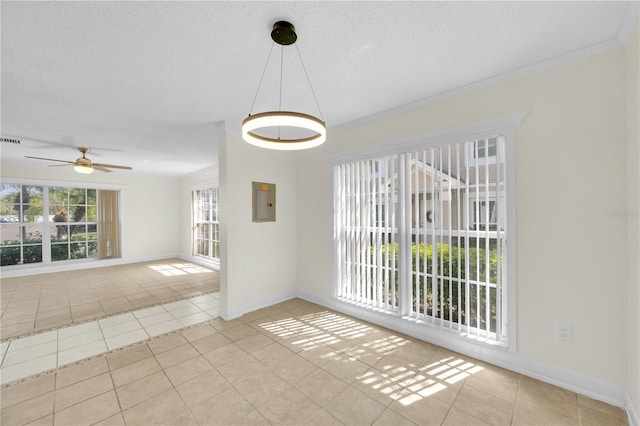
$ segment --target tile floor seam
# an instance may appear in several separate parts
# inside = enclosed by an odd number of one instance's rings
[[[59,367],[59,363],[60,343],[60,334],[59,330],[56,330],[56,361],[55,359],[56,368]],[[0,369],[2,365],[3,364],[0,364]]]
[[[456,396],[450,404],[445,414],[441,423],[442,425],[445,421],[449,415],[460,395],[462,388],[466,382],[466,378],[462,383],[462,385],[456,394]],[[467,414],[481,421],[484,421],[476,416],[463,410],[461,411],[463,411]]]
[[[457,402],[461,403],[463,394],[460,394],[466,385],[470,389],[474,389],[479,392],[483,392],[478,388],[474,388],[473,383],[466,379],[460,382],[462,386],[452,388],[457,391],[451,403],[442,402],[445,400],[434,399],[438,401],[438,406],[440,403],[447,404],[447,410],[440,410],[445,413],[441,422],[445,422],[450,415],[452,419],[457,418],[458,420],[467,416],[467,421],[480,423],[482,419],[469,413],[473,412],[473,406],[469,406],[468,409],[463,406],[454,407],[457,409],[453,410],[454,406]],[[148,351],[145,352],[151,354],[146,358],[155,357],[154,352],[150,350],[150,342],[154,341],[159,341],[166,336],[172,335],[182,336],[182,339],[176,338],[170,338],[158,345],[158,347],[170,347],[171,349],[175,348],[174,344],[178,344],[178,347],[182,346],[182,340],[184,344],[188,343],[192,346],[192,350],[196,350],[195,347],[194,342],[186,338],[185,330],[198,328],[206,324],[205,327],[215,328],[212,326],[213,321],[209,321],[202,324],[195,325],[191,327],[168,333],[153,339],[148,339],[142,342],[136,343],[122,349],[125,351],[129,348],[133,348],[137,345],[144,345]],[[503,424],[514,424],[515,409],[521,389],[523,393],[520,395],[525,395],[525,389],[529,394],[532,386],[539,382],[535,379],[527,380],[526,384],[526,388],[520,384],[524,385],[523,376],[519,376],[517,379],[517,388],[511,393],[514,395],[513,400],[510,406],[511,416],[510,422],[506,418]],[[242,397],[242,399],[252,410],[256,411],[262,421],[266,423],[274,423],[268,419],[273,418],[270,414],[268,418],[261,414],[263,413],[258,408],[258,404],[257,399],[255,404],[251,403],[247,398],[252,398],[248,393],[246,397],[236,386],[230,384],[230,382],[220,372],[214,365],[211,371],[214,371],[224,379],[224,383],[231,389]],[[180,403],[181,410],[185,410],[191,414],[182,416],[183,421],[191,420],[196,424],[200,424],[195,416],[196,411],[194,410],[195,406],[191,408],[186,402],[185,397],[177,389],[178,387],[173,384],[169,378],[169,381],[173,390],[178,393],[179,400],[178,398],[174,399]],[[377,416],[377,418],[371,421],[372,424],[377,421],[381,421],[381,416],[383,416],[386,410],[396,414],[400,417],[408,420],[414,422],[409,419],[415,418],[408,415],[411,410],[415,410],[415,408],[404,407],[399,404],[392,408],[390,406],[384,407],[383,403],[382,411]],[[587,424],[588,418],[590,414],[587,409],[581,410],[582,407],[580,399],[574,392],[571,392],[572,397],[577,409],[579,412],[579,417],[577,417],[578,423]],[[112,369],[110,364],[105,360],[111,380],[111,384],[114,386],[113,390],[116,397],[117,406],[112,407],[121,411],[111,416],[118,416],[119,420],[124,422],[122,407],[115,391],[116,391],[113,372],[118,369]],[[268,369],[264,372],[273,374],[278,377],[280,376],[273,370],[269,369],[257,357],[243,349],[235,342],[231,342],[237,350],[243,351],[250,355],[250,359],[262,366]],[[358,381],[347,384],[347,387],[350,387],[352,393],[366,397],[373,400],[375,402],[377,402],[375,398],[369,397],[367,391],[356,388]],[[432,355],[434,356],[423,362],[432,366],[432,362],[440,358],[448,357],[450,355],[438,353],[441,350],[451,353],[450,351],[443,349],[439,350]],[[315,400],[314,403],[320,407],[326,414],[337,419],[333,414],[335,412],[326,410],[323,408],[332,401],[336,399],[337,395],[333,394],[330,402],[321,407]],[[215,395],[201,402],[206,405],[208,401],[214,401],[219,396]],[[314,363],[318,367],[328,375],[335,377],[331,372]],[[543,384],[538,388],[545,392],[547,391],[549,384]],[[216,417],[209,417],[205,419],[200,417],[204,425],[210,419]],[[243,368],[247,372],[247,368],[243,367],[243,364],[237,364],[240,372]],[[165,368],[161,368],[164,374],[165,379],[169,377]],[[54,380],[54,382],[57,388],[58,380],[57,373]],[[259,406],[263,408],[269,405],[269,400],[262,405]],[[155,408],[154,413],[164,408],[159,406]],[[305,393],[296,389],[293,385],[293,389],[302,395]],[[401,363],[411,363],[411,360],[402,360]],[[483,365],[483,368],[488,369],[492,368],[488,365]],[[522,412],[519,416],[519,421],[523,421],[525,419],[521,417]],[[457,357],[468,358],[462,355],[455,355]],[[142,353],[146,351],[135,351],[135,353]],[[205,357],[205,360],[211,364],[211,361]],[[260,375],[254,378],[260,381]],[[238,422],[230,423],[231,424],[240,424],[238,419]],[[504,410],[503,413],[508,414],[508,410]],[[252,420],[258,420],[258,418],[254,416]],[[108,353],[117,353],[117,351],[111,351]],[[41,397],[42,396],[37,396],[28,400]],[[106,354],[101,354],[100,356],[106,357]],[[287,388],[292,388],[290,384],[288,384]],[[343,381],[339,378],[336,378],[337,381]],[[312,417],[307,416],[305,421]],[[246,367],[250,367],[251,363],[246,365]],[[253,411],[251,416],[256,415]],[[75,365],[80,365],[83,363],[81,362]],[[227,407],[220,407],[223,410]],[[468,362],[477,362],[472,360],[471,360]],[[145,401],[148,401],[152,398],[149,398]],[[265,335],[270,336],[267,332]],[[491,375],[487,378],[491,379]],[[495,395],[494,396],[499,398],[499,396]],[[54,409],[54,416],[55,414],[55,407]],[[41,418],[48,417],[48,415]],[[179,386],[185,385],[184,383]],[[278,342],[274,342],[275,345]],[[447,398],[448,401],[451,398]],[[196,405],[200,407],[200,404]],[[586,404],[585,407],[589,407]],[[170,388],[167,392],[171,390]],[[97,420],[92,420],[93,422]],[[24,403],[25,401],[20,402]],[[199,354],[203,356],[205,355]]]
[[[60,411],[55,410],[55,405],[56,399],[54,395],[54,409],[53,413],[54,418],[53,425],[55,425],[55,417],[56,413],[62,412],[70,409],[98,397],[102,396],[111,392],[115,392],[115,388],[110,390],[106,391],[96,395],[94,395],[84,400],[75,403],[69,406],[63,408],[59,410]],[[109,415],[106,417],[98,420],[90,424],[95,424],[107,419],[113,415]],[[47,417],[46,415],[42,418]]]
[[[514,425],[515,419],[515,413],[518,401],[518,397],[520,393],[521,389],[521,383],[523,378],[521,375],[518,379],[516,391],[514,398],[514,401],[512,407],[511,418],[510,425]]]
[[[177,392],[176,388],[166,374],[165,370],[161,368],[161,370],[150,374],[142,378],[139,378],[136,380],[120,387],[120,389],[135,382],[159,373],[162,372],[163,375],[167,380],[170,386],[170,388],[160,391],[160,393],[153,395],[146,399],[140,401],[133,405],[129,406],[125,409],[122,409],[122,402],[120,401],[120,397],[116,389],[114,389],[118,401],[121,408],[121,412],[123,413],[128,410],[130,410],[160,395],[171,390],[176,390],[176,393],[180,396],[179,392]]]
[[[56,400],[55,393],[57,390],[57,384],[58,379],[57,374],[54,374],[54,384],[53,391],[52,391],[54,394],[52,411],[51,416],[52,414],[52,425],[55,425],[56,409]],[[48,416],[43,416],[46,417]]]
[[[125,311],[117,312],[103,316],[69,323],[62,326],[56,326],[44,329],[36,330],[32,332],[11,337],[4,339],[0,339],[0,343],[11,342],[11,341],[33,336],[51,331],[83,324],[90,322],[108,318],[130,312],[134,312],[131,310]],[[136,310],[141,310],[155,307],[183,300],[189,300],[182,297],[171,299],[154,304],[145,306]],[[205,292],[198,296],[193,296],[193,298],[214,294],[219,294],[219,291],[215,291],[211,292]]]
[[[128,367],[144,360],[140,360],[126,366],[124,366],[109,372],[111,376],[112,380],[114,384],[114,390],[120,389],[135,382],[139,380],[141,380],[158,373],[160,371],[164,371],[164,370],[160,365],[160,370],[156,371],[153,371],[139,377],[136,377],[136,379],[118,386],[115,385],[115,382],[113,378],[113,373],[119,369]]]
[[[158,324],[153,324],[146,327],[141,324],[139,320],[135,317],[134,312],[144,310],[149,308],[144,308],[139,310],[118,314],[125,316],[129,313],[134,320],[125,323],[129,323],[135,321],[139,327],[134,330],[119,333],[108,338],[104,334],[104,329],[110,327],[104,327],[100,320],[93,320],[86,323],[96,322],[97,326],[100,331],[101,339],[81,345],[60,351],[60,330],[67,330],[73,327],[78,327],[85,324],[70,325],[70,326],[55,330],[56,349],[55,356],[55,366],[53,369],[59,368],[65,365],[74,363],[103,353],[107,353],[120,347],[110,347],[108,339],[113,342],[112,338],[117,338],[118,336],[129,335],[132,333],[142,330],[146,337],[141,339],[135,338],[136,340],[121,346],[123,347],[146,340],[189,327],[181,324],[178,328],[164,332],[151,336],[147,328]],[[86,349],[87,346],[97,344],[103,343],[106,350],[102,350],[98,353],[93,353],[94,350],[89,351],[89,355],[79,359],[72,359],[69,363],[61,364],[60,356],[61,352],[66,354],[70,351],[78,351]],[[44,358],[51,355],[46,355],[29,360],[14,364],[10,366],[4,366],[4,360],[11,347],[13,342],[32,337],[31,335],[23,338],[11,340],[6,352],[0,365],[0,371],[4,368],[21,365],[36,359]],[[52,369],[49,368],[38,372],[20,376],[1,384],[7,384],[14,381],[38,375]],[[197,323],[192,324],[191,326],[210,321],[216,318],[210,318],[212,319],[207,318]],[[88,334],[86,332],[84,333],[79,333],[69,336],[71,337]],[[27,350],[30,348],[39,345],[31,345],[20,350]],[[125,322],[119,322],[111,326],[114,327],[122,324]],[[206,295],[200,295],[193,298],[197,298]],[[219,299],[215,296],[212,296],[212,299]],[[43,335],[46,333],[39,333],[38,335]],[[164,307],[167,314],[170,314]],[[213,295],[217,293],[209,293]],[[203,309],[201,312],[205,312]]]
[[[190,417],[196,425],[200,425],[200,424],[197,420],[192,412],[192,410],[184,399],[183,395],[177,389],[179,385],[177,386],[172,384],[174,383],[167,377],[173,388],[175,390],[187,411]],[[215,371],[219,374],[220,374],[215,367],[216,366],[211,366],[213,367],[213,371]],[[185,382],[180,385],[187,383],[189,382]]]
[[[374,425],[384,414],[388,408],[389,407],[381,404],[383,408],[376,418],[369,424]],[[371,398],[363,392],[358,389],[354,386],[354,389],[361,393],[363,395],[368,398]],[[400,415],[403,419],[407,418],[405,417],[400,414],[397,415]],[[411,421],[409,419],[408,418],[407,420]],[[349,385],[352,386],[354,385]]]

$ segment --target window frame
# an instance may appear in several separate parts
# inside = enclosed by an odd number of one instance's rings
[[[191,253],[193,257],[200,259],[215,266],[219,267],[220,263],[221,246],[220,235],[220,190],[219,185],[212,183],[208,184],[195,186],[191,188]],[[199,216],[203,216],[202,212],[198,216],[196,201],[196,194],[202,191],[211,191],[210,207],[212,212],[215,211],[215,220],[211,216],[211,220],[199,220]],[[209,255],[205,255],[198,253],[198,241],[207,241]],[[198,224],[208,224],[208,238],[200,238],[198,233],[199,229]],[[213,202],[213,194],[215,194],[215,202]],[[214,251],[217,243],[217,253]],[[216,253],[218,257],[213,256]]]
[[[516,198],[516,131],[529,112],[520,112],[469,124],[413,138],[383,144],[361,150],[337,154],[329,157],[333,180],[333,199],[335,200],[339,186],[336,178],[335,167],[345,162],[372,159],[387,155],[396,155],[409,151],[434,147],[469,140],[488,139],[501,135],[505,140],[505,178],[506,186],[504,190],[508,200],[506,204],[507,234],[509,239],[505,252],[507,259],[505,263],[505,286],[507,310],[506,327],[508,339],[506,343],[493,342],[492,344],[514,352],[517,347],[516,323],[517,313],[516,249],[517,245]],[[366,316],[372,316],[371,309],[338,299],[338,288],[340,281],[339,270],[340,254],[336,248],[336,216],[331,214],[334,233],[334,240],[332,244],[332,294],[335,301],[340,304],[349,304],[350,308],[360,311]],[[443,337],[442,331],[447,335],[463,336],[459,333],[454,333],[440,328],[435,330],[424,330],[425,335]],[[388,314],[380,317],[383,324],[397,324],[398,318],[390,318]],[[331,211],[335,210],[334,204]]]
[[[72,186],[65,185],[55,186],[46,186],[48,190],[48,203],[49,210],[47,218],[53,215],[51,208],[53,207],[62,206],[66,208],[67,220],[62,222],[48,220],[49,226],[49,231],[50,261],[55,263],[68,260],[91,259],[97,259],[98,235],[97,227],[98,225],[97,213],[98,207],[97,195],[98,189],[90,187]],[[51,190],[66,189],[66,204],[51,203]],[[63,259],[54,259],[52,255],[54,246],[67,246],[67,257]],[[72,229],[76,226],[82,226],[86,229],[84,233],[85,237],[83,241],[76,241],[72,240],[73,233]],[[84,203],[71,203],[72,196],[71,190],[84,190]],[[84,207],[84,213],[80,221],[72,221],[71,212],[71,208]],[[73,258],[73,245],[81,244],[85,246],[84,252],[85,256]],[[67,237],[62,241],[53,238],[53,232],[54,228],[63,229],[67,228],[65,233]],[[89,238],[89,226],[95,226],[95,240]],[[95,220],[89,220],[89,207],[95,208],[94,216]],[[89,191],[94,191],[94,204],[89,204]],[[92,242],[94,246],[93,256],[90,256],[91,252],[90,246]]]
[[[39,187],[42,206],[42,221],[24,221],[24,214],[18,213],[17,221],[2,222],[1,228],[8,230],[16,230],[19,240],[19,244],[13,244],[1,245],[2,249],[18,248],[21,262],[16,264],[1,265],[7,267],[19,265],[38,265],[43,263],[45,255],[43,247],[45,243],[45,229],[46,225],[44,209],[46,203],[45,186],[40,184],[26,184],[11,182],[3,182],[3,185],[20,185],[20,201],[13,206],[18,205],[22,211],[25,205],[29,205],[32,203],[25,203],[23,197],[24,192],[21,190],[25,186]],[[39,227],[40,237],[40,241],[33,243],[25,243],[26,229],[29,224]],[[25,248],[39,248],[40,254],[40,262],[30,262],[24,263],[24,256]]]
[[[43,211],[42,256],[42,261],[35,263],[26,263],[10,265],[6,265],[1,267],[4,274],[11,276],[19,271],[24,270],[42,268],[65,268],[69,265],[90,262],[106,261],[96,257],[92,257],[52,261],[50,248],[51,244],[51,227],[56,223],[49,219],[49,210],[44,215],[44,206],[49,207],[49,188],[58,187],[101,190],[110,190],[119,192],[120,204],[118,215],[122,224],[125,210],[124,195],[127,185],[118,185],[98,183],[90,183],[78,181],[67,181],[40,179],[16,178],[9,176],[3,176],[1,180],[1,184],[8,184],[38,186],[43,187]],[[121,233],[120,243],[121,245],[121,257],[125,257],[125,234]]]

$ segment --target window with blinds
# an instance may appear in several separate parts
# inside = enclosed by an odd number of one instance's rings
[[[503,135],[424,148],[371,159],[343,162],[334,166],[334,199],[336,298],[363,306],[414,319],[461,334],[492,342],[507,343],[507,312],[507,194],[505,140]]]

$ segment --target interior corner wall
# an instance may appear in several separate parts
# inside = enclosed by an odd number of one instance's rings
[[[251,311],[294,297],[296,293],[295,268],[297,255],[296,246],[296,191],[294,154],[286,151],[273,151],[255,147],[244,142],[238,134],[229,132],[219,138],[221,249],[221,283],[222,307],[220,313],[223,318],[231,319]],[[276,221],[253,223],[252,218],[252,181],[276,184]]]
[[[524,111],[530,112],[516,133],[517,215],[517,347],[513,356],[539,369],[544,368],[551,374],[567,374],[610,385],[618,393],[609,400],[623,401],[622,391],[626,386],[627,336],[627,248],[626,220],[615,216],[626,204],[626,94],[624,49],[616,49],[463,94],[407,112],[331,132],[324,146],[297,154],[297,277],[300,292],[315,300],[332,302],[332,177],[329,156],[429,134],[467,124]],[[563,343],[556,338],[557,322],[573,326],[573,341]]]
[[[81,175],[74,172],[72,168],[25,167],[2,164],[2,183],[8,183],[14,178],[43,182],[78,184],[88,187],[93,183],[118,186],[122,186],[121,195],[121,204],[122,262],[130,262],[175,257],[178,253],[178,210],[175,205],[178,195],[178,179],[165,177],[132,175],[122,172],[107,174],[97,172],[89,175]]]
[[[631,402],[634,408],[635,423],[640,425],[640,259],[640,130],[640,21],[636,26],[635,31],[626,48],[627,62],[627,158],[628,206],[626,210],[628,227],[628,250],[627,254],[628,264],[628,320],[629,328],[628,332],[627,375],[629,381],[628,386]]]

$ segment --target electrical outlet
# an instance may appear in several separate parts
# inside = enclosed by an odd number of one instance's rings
[[[572,339],[572,328],[570,325],[564,324],[558,324],[557,327],[557,338],[561,341],[571,341]]]

